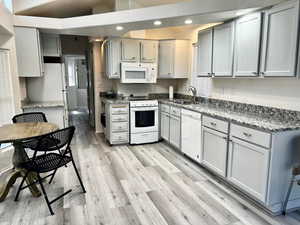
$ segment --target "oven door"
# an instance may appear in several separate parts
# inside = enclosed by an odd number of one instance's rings
[[[130,119],[131,133],[141,133],[154,132],[158,132],[158,107],[138,107],[136,108],[131,108],[130,111]]]
[[[134,65],[130,66],[126,65],[127,66],[122,66],[121,77],[121,83],[146,83],[148,82],[149,70],[147,67],[135,66]]]

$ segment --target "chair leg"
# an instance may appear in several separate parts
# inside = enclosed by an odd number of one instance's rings
[[[54,169],[56,170],[53,172],[53,174],[50,179],[49,184],[51,184],[58,169]]]
[[[38,175],[38,181],[41,187],[42,191],[43,194],[46,201],[48,207],[51,214],[52,215],[54,215],[54,213],[52,209],[51,205],[46,192],[42,182],[42,180],[39,174]]]
[[[16,195],[14,201],[18,201],[18,198],[21,191],[24,183],[27,177],[29,172],[27,170],[25,174],[25,175],[22,180],[18,188],[17,194]]]
[[[76,174],[78,178],[84,194],[85,192],[86,194],[86,191],[80,176],[76,166],[73,157],[72,159],[72,163],[75,170]]]
[[[295,175],[293,175],[292,179],[291,179],[287,194],[286,193],[286,197],[283,205],[283,215],[286,215],[286,210],[287,206],[291,191],[292,191],[292,188],[294,183]]]

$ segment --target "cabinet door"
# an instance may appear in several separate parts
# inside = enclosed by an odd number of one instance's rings
[[[123,39],[122,42],[122,61],[131,62],[135,62],[139,60],[139,42],[138,40],[128,39]]]
[[[227,135],[211,129],[204,127],[203,128],[203,157],[202,155],[203,160],[202,163],[207,167],[218,174],[224,177],[226,176],[226,172],[227,152]]]
[[[172,77],[174,74],[174,58],[175,42],[173,41],[161,41],[159,44],[159,77],[164,78],[172,78]]]
[[[169,141],[169,137],[170,123],[170,118],[169,114],[162,112],[161,113],[161,137],[166,140]]]
[[[249,143],[240,140],[232,137],[232,141],[229,146],[228,176],[229,181],[233,183],[250,194],[265,203],[266,198],[267,188],[268,175],[269,163],[269,149],[265,149]]]
[[[190,116],[186,115],[185,116],[183,111],[182,113],[181,130],[181,148],[182,152],[191,158],[197,161],[201,162],[201,148],[202,150],[201,141],[202,138],[201,133],[202,128],[201,125],[201,115],[199,115],[199,118],[194,118]]]
[[[292,1],[275,7],[267,11],[266,11],[265,15],[263,37],[262,53],[261,62],[261,71],[262,75],[267,76],[296,76],[296,65],[298,40],[297,36],[298,30],[298,18],[299,20],[298,7],[299,1]]]
[[[20,77],[38,77],[43,76],[43,64],[40,39],[39,31],[35,28],[19,27],[15,27],[15,38],[17,55],[18,71]]]
[[[47,34],[43,33],[45,34],[41,34],[42,41],[43,55],[45,56],[56,57],[60,57],[61,55],[60,39],[59,35],[51,34]]]
[[[230,23],[226,23],[218,26],[214,28],[213,43],[213,75],[217,77],[220,76],[232,76],[233,60],[233,54],[234,28],[234,24],[235,23],[231,22]]]
[[[236,76],[258,76],[259,70],[259,63],[260,45],[261,25],[262,19],[261,21],[262,13],[256,13],[254,14],[248,15],[236,21],[235,46],[234,74]]]
[[[212,45],[213,31],[212,29],[208,29],[199,33],[198,38],[198,51],[197,55],[198,57],[197,68],[197,72],[198,76],[211,76],[212,70]]]
[[[158,48],[158,42],[156,41],[143,40],[142,42],[141,40],[141,62],[148,63],[152,63],[157,62]]]
[[[172,145],[179,149],[180,149],[181,137],[181,124],[180,117],[170,116],[170,132],[169,130],[170,135],[169,140]]]
[[[107,54],[106,61],[106,69],[108,78],[120,78],[121,70],[120,72],[121,53],[121,41],[117,39],[116,40],[112,40],[108,41],[106,48],[106,56]]]

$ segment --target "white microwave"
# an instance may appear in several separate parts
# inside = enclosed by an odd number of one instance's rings
[[[121,63],[121,83],[156,83],[157,77],[157,64],[151,63]]]

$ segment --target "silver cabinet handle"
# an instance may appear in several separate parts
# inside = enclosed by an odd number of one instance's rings
[[[208,75],[211,75],[211,73],[208,73]]]
[[[214,126],[218,125],[214,122],[211,122],[209,123],[213,126]]]
[[[260,72],[261,75],[265,75],[265,72]]]
[[[243,135],[247,137],[251,137],[252,135],[252,134],[244,132],[243,131]]]
[[[258,72],[252,72],[252,74],[257,75],[258,75]]]

